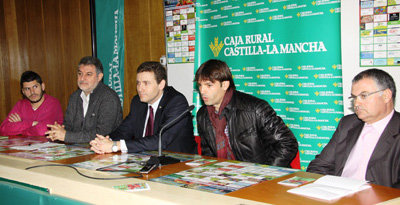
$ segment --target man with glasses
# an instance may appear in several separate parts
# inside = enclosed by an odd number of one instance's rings
[[[333,175],[363,180],[376,184],[393,187],[400,188],[400,114],[394,110],[394,105],[396,93],[395,83],[392,77],[384,71],[376,69],[370,69],[362,72],[355,76],[352,82],[351,98],[353,101],[353,107],[355,114],[344,116],[341,120],[332,138],[322,151],[309,165],[307,171],[316,173]]]
[[[26,71],[21,76],[20,82],[21,90],[24,99],[18,101],[1,125],[0,128],[0,135],[7,135],[5,136],[14,135],[37,136],[44,136],[47,129],[47,124],[52,124],[56,122],[62,124],[63,120],[63,113],[59,100],[49,95],[45,94],[45,85],[40,76],[36,73],[32,71]]]

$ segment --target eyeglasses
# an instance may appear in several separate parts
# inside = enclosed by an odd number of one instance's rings
[[[365,100],[370,96],[376,93],[386,90],[386,88],[381,90],[380,90],[369,93],[367,92],[363,92],[360,94],[356,96],[354,95],[352,95],[347,99],[354,100],[352,101],[357,100]]]

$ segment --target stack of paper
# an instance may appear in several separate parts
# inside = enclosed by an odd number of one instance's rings
[[[354,179],[328,175],[323,177],[322,177],[317,180],[313,183],[302,186],[301,187],[288,190],[289,193],[297,194],[326,200],[332,200],[366,189],[371,187],[366,181],[362,181]]]

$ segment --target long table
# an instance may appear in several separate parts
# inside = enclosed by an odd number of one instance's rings
[[[288,193],[287,190],[293,188],[278,184],[279,181],[296,176],[311,178],[318,178],[322,176],[317,174],[309,173],[301,171],[268,181],[265,181],[224,195],[173,186],[155,182],[148,180],[158,177],[175,173],[192,168],[183,162],[160,167],[139,179],[97,180],[90,179],[80,176],[72,169],[65,167],[44,167],[28,170],[24,169],[31,166],[53,163],[70,164],[86,161],[100,156],[93,154],[50,162],[27,159],[16,157],[8,156],[0,154],[0,177],[1,177],[50,189],[50,193],[94,204],[138,203],[149,204],[251,204],[308,204],[375,204],[379,203],[386,204],[400,204],[400,190],[396,189],[372,184],[372,188],[361,191],[334,201],[326,201],[309,198]],[[130,193],[114,189],[113,186],[127,184],[147,182],[152,190]],[[84,173],[91,176],[100,177],[116,177],[107,173],[83,169],[79,169]],[[118,154],[107,154],[100,157],[106,157]],[[217,160],[221,162],[225,160]]]

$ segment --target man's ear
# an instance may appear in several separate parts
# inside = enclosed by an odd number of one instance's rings
[[[102,79],[104,75],[103,73],[99,73],[98,75],[99,79],[98,81],[99,83]]]
[[[383,95],[384,99],[384,102],[387,103],[390,101],[392,101],[392,92],[391,90],[387,88],[388,89],[384,90],[383,94],[384,96]]]
[[[226,90],[230,87],[230,82],[228,81],[223,81],[222,83],[222,87],[225,91]]]
[[[164,89],[166,85],[166,81],[164,79],[162,80],[161,81],[158,85],[160,90],[163,90]]]
[[[45,91],[45,83],[43,81],[41,85],[42,91]]]

